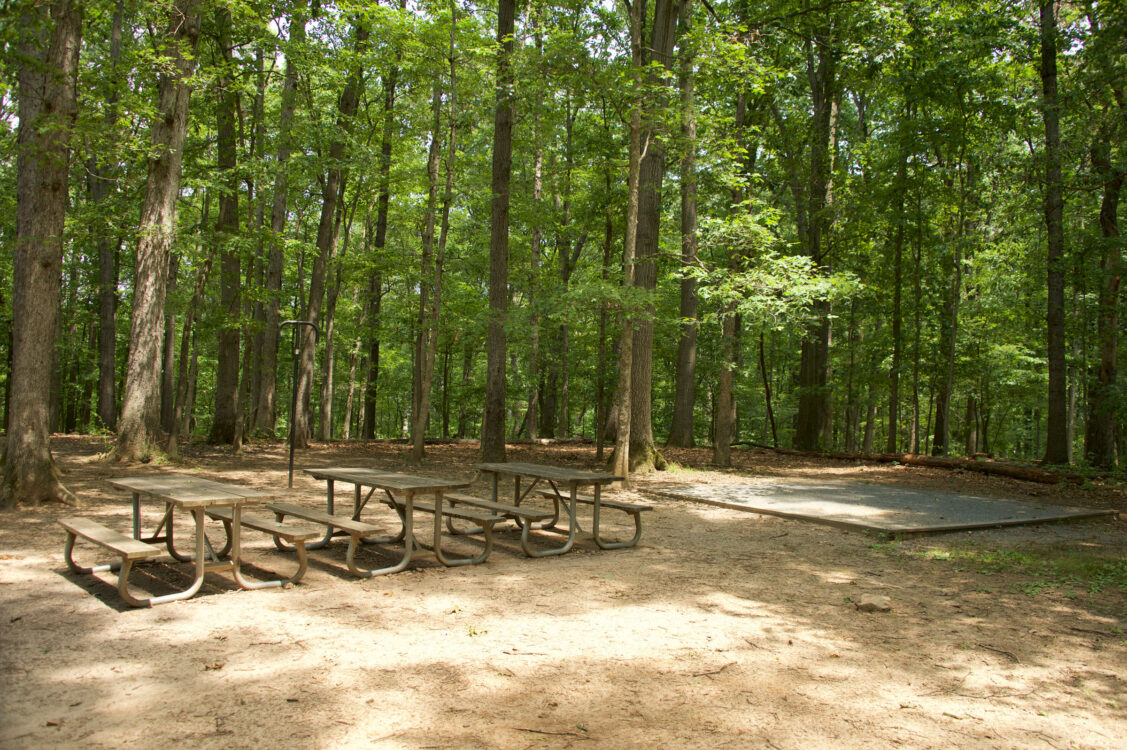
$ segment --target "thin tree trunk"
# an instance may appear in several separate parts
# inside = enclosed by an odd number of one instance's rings
[[[82,4],[68,0],[33,6],[22,18],[20,48],[22,59],[18,72],[17,199],[16,233],[13,251],[13,355],[6,449],[0,469],[0,508],[62,499],[68,494],[59,481],[49,448],[49,390],[44,386],[45,374],[51,372],[58,315],[71,134],[77,111],[75,84],[82,30]]]
[[[900,411],[900,373],[902,368],[903,350],[902,321],[902,290],[904,230],[904,192],[906,181],[908,151],[906,144],[901,146],[894,186],[894,220],[892,245],[893,267],[892,331],[893,345],[892,361],[889,370],[889,395],[887,453],[897,453],[898,445]],[[901,141],[907,140],[905,136],[901,134]]]
[[[1103,241],[1100,262],[1102,281],[1099,291],[1097,321],[1097,341],[1099,356],[1095,379],[1089,387],[1089,403],[1085,453],[1092,464],[1102,468],[1114,468],[1117,458],[1115,420],[1117,408],[1121,403],[1117,382],[1118,374],[1119,299],[1123,268],[1118,212],[1119,200],[1126,173],[1112,168],[1110,157],[1111,144],[1105,135],[1092,149],[1092,162],[1103,184],[1099,221]]]
[[[644,8],[641,3],[636,2],[628,6],[630,25],[634,91],[629,124],[630,140],[628,162],[628,194],[623,261],[624,276],[623,287],[627,289],[634,285],[634,266],[639,207],[639,180],[643,149],[642,138],[642,16]],[[634,323],[634,312],[627,309],[622,312],[622,329],[619,348],[619,374],[615,408],[616,438],[615,450],[611,458],[611,469],[614,474],[623,477],[623,484],[630,485],[631,418]]]
[[[697,265],[697,221],[696,126],[694,88],[694,52],[691,39],[693,4],[692,0],[685,0],[681,6],[680,17],[682,46],[680,52],[681,134],[685,143],[681,166],[681,265],[684,270]],[[680,307],[681,333],[678,343],[672,423],[666,445],[686,448],[694,446],[695,366],[696,362],[698,325],[697,316],[698,297],[696,279],[686,274],[680,281]]]
[[[98,340],[99,366],[97,411],[102,427],[111,431],[116,429],[117,411],[116,400],[116,320],[118,271],[117,267],[120,229],[108,220],[99,223],[97,240],[99,333]],[[121,57],[124,0],[116,0],[111,22],[110,51],[107,80],[109,87],[106,99],[105,125],[112,131],[117,127],[120,78],[118,69]],[[113,187],[112,166],[91,157],[89,175],[89,189],[91,201],[97,205],[105,204]]]
[[[166,307],[164,319],[165,327],[163,341],[161,396],[161,428],[166,432],[171,431],[171,422],[173,415],[175,396],[175,316],[171,309]],[[168,279],[167,286],[169,295],[175,294],[177,284],[180,258],[179,254],[173,253],[169,259]]]
[[[181,430],[185,431],[186,417],[189,400],[189,383],[196,377],[189,374],[189,360],[194,362],[195,342],[193,335],[195,318],[202,302],[213,259],[214,248],[211,248],[203,264],[199,270],[193,294],[186,313],[182,328],[177,376],[176,394],[171,427],[166,448],[169,455],[175,456],[178,452],[178,443]],[[203,214],[203,224],[207,221],[209,195],[205,199]]]
[[[334,252],[337,238],[337,207],[343,175],[347,146],[346,134],[357,111],[363,80],[361,68],[357,65],[350,73],[341,95],[338,107],[337,132],[329,148],[328,168],[323,183],[321,212],[316,241],[316,252],[310,278],[305,320],[318,326],[322,321],[322,311],[327,265]],[[312,389],[315,359],[315,337],[312,328],[304,326],[301,331],[301,350],[293,431],[295,447],[307,447],[310,434],[310,413],[309,400]],[[354,48],[358,54],[367,47],[370,33],[362,18],[357,18],[354,24]]]
[[[1045,192],[1044,213],[1048,238],[1047,273],[1047,300],[1048,412],[1047,436],[1044,458],[1046,464],[1069,464],[1069,447],[1067,443],[1067,374],[1064,299],[1064,254],[1063,209],[1059,121],[1059,104],[1057,96],[1057,43],[1056,0],[1041,0],[1039,9],[1041,58],[1042,108],[1045,131]]]
[[[301,1],[293,6],[289,27],[289,39],[286,48],[286,68],[281,96],[275,163],[274,184],[266,275],[265,329],[261,354],[261,380],[253,430],[257,435],[270,436],[274,434],[277,416],[277,380],[281,290],[284,267],[284,234],[287,216],[289,180],[288,176],[289,160],[293,148],[292,123],[296,108],[299,66],[297,57],[305,40],[306,9]]]
[[[169,252],[175,236],[175,209],[179,188],[184,139],[186,135],[190,89],[188,82],[195,68],[195,53],[200,31],[200,0],[177,0],[173,6],[163,50],[170,61],[169,72],[161,76],[158,88],[157,114],[152,124],[148,177],[142,204],[134,287],[129,356],[122,409],[114,455],[119,460],[134,460],[150,456],[158,450],[159,422],[160,348],[166,292],[166,272]]]
[[[505,395],[506,339],[504,328],[509,297],[508,282],[509,220],[514,80],[512,67],[515,0],[499,0],[497,33],[498,55],[493,149],[488,332],[487,337],[487,366],[482,438],[482,457],[484,461],[503,461],[506,455],[505,436]]]
[[[217,123],[217,147],[219,178],[222,184],[218,200],[218,212],[215,241],[220,248],[220,306],[222,310],[221,324],[218,334],[214,414],[209,438],[210,442],[232,445],[236,443],[239,400],[240,329],[239,322],[241,315],[240,287],[242,282],[240,253],[234,243],[240,232],[238,200],[237,149],[235,115],[239,105],[239,97],[234,85],[234,61],[230,36],[231,12],[221,6],[216,12],[216,42],[221,60],[220,71],[216,81],[218,96],[216,113]]]
[[[441,78],[434,85],[432,96],[432,132],[427,165],[428,191],[421,246],[419,297],[416,324],[416,336],[414,357],[410,463],[419,464],[425,455],[425,436],[429,415],[437,338],[438,306],[441,266],[436,260],[434,251],[438,184],[441,155],[442,97]]]

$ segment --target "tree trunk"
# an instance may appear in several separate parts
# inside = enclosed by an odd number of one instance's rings
[[[1115,422],[1117,408],[1122,404],[1117,385],[1118,370],[1119,300],[1123,266],[1118,215],[1120,193],[1126,176],[1123,170],[1113,169],[1110,159],[1110,140],[1105,137],[1092,148],[1092,162],[1103,184],[1103,190],[1099,219],[1103,241],[1100,262],[1102,281],[1099,291],[1097,322],[1097,341],[1099,356],[1095,380],[1090,384],[1088,419],[1085,454],[1092,464],[1102,468],[1114,468],[1117,458]]]
[[[332,259],[332,272],[326,296],[324,318],[323,351],[321,367],[320,406],[317,434],[319,440],[327,441],[332,439],[334,416],[334,405],[333,401],[335,369],[336,327],[336,319],[335,315],[341,286],[343,282],[344,264],[350,241],[352,221],[360,195],[357,189],[352,206],[347,211],[348,217],[344,222],[344,233],[339,257]],[[342,177],[336,224],[334,234],[339,235],[344,212],[345,182]]]
[[[413,402],[411,428],[411,452],[409,458],[411,464],[421,463],[425,453],[425,436],[429,415],[437,343],[439,307],[441,284],[441,264],[435,257],[435,232],[442,136],[442,99],[441,78],[435,84],[432,95],[432,133],[427,165],[428,191],[421,246],[419,297],[416,324],[415,359],[413,378]]]
[[[12,345],[11,395],[6,448],[0,471],[0,507],[11,508],[20,503],[31,505],[62,499],[67,493],[60,483],[49,449],[49,393],[44,377],[51,369],[58,315],[71,134],[77,112],[75,81],[81,40],[82,4],[68,0],[58,0],[53,3],[32,6],[21,18],[20,65],[18,72],[19,128],[17,139],[17,225],[13,252]]]
[[[656,258],[659,246],[661,195],[665,165],[665,146],[658,137],[657,113],[664,105],[665,94],[653,93],[654,100],[644,103],[644,130],[638,189],[639,194],[634,285],[651,292],[656,288]],[[655,445],[652,426],[652,391],[654,312],[652,305],[635,323],[632,359],[630,464],[632,470],[642,470],[653,467],[663,468],[665,463]],[[664,73],[670,70],[680,0],[655,0],[648,56],[643,62],[650,66],[646,81],[657,93],[665,85]]]
[[[681,166],[681,264],[683,269],[693,268],[697,262],[697,223],[696,126],[694,88],[694,53],[691,40],[693,1],[686,0],[681,5],[680,18],[681,28],[680,39],[685,40],[680,50],[681,134],[685,143]],[[695,366],[696,362],[698,325],[697,316],[698,297],[696,279],[686,275],[680,281],[680,306],[681,334],[678,343],[672,422],[666,445],[686,448],[694,446]]]
[[[129,355],[123,403],[114,455],[119,460],[135,460],[148,457],[158,450],[159,422],[160,348],[165,301],[167,263],[176,228],[175,211],[179,187],[184,141],[186,136],[190,93],[188,82],[195,68],[195,53],[200,31],[200,0],[177,0],[173,6],[164,48],[172,72],[161,75],[158,90],[157,114],[152,123],[148,175],[142,204],[134,286]]]
[[[177,456],[179,436],[186,423],[185,416],[188,412],[189,394],[189,383],[195,376],[189,374],[189,360],[194,358],[194,342],[193,333],[195,318],[203,298],[212,263],[214,248],[210,248],[207,256],[199,270],[193,294],[186,313],[182,328],[179,359],[176,384],[176,394],[172,420],[172,428],[169,433],[166,449],[169,455]],[[209,196],[204,198],[203,223],[207,222]]]
[[[98,262],[98,309],[99,313],[98,340],[99,367],[97,411],[102,427],[111,431],[116,429],[117,412],[116,401],[116,320],[118,271],[117,267],[120,229],[109,220],[98,223],[99,236],[96,242]],[[105,123],[112,132],[117,127],[120,78],[118,68],[121,57],[124,0],[116,0],[111,23],[110,48]],[[91,201],[97,205],[105,203],[113,187],[112,166],[93,158],[90,161],[89,180]]]
[[[221,324],[218,334],[214,413],[209,440],[214,443],[233,445],[236,441],[239,399],[240,331],[241,303],[240,299],[241,273],[240,253],[234,244],[240,230],[238,199],[237,151],[235,115],[239,105],[239,98],[234,83],[234,63],[230,37],[231,15],[229,10],[221,8],[216,12],[216,42],[222,61],[216,83],[218,95],[216,114],[217,122],[217,147],[219,178],[222,184],[218,200],[218,213],[215,240],[220,248],[220,288]]]
[[[284,268],[284,233],[287,215],[289,181],[288,177],[289,159],[293,149],[292,124],[296,108],[298,81],[297,54],[305,39],[306,10],[302,1],[294,4],[289,26],[289,40],[286,46],[286,64],[277,134],[277,148],[274,166],[274,184],[265,286],[266,300],[264,317],[265,325],[261,355],[261,379],[253,433],[268,437],[274,434],[277,416],[277,380],[280,313],[280,300]]]
[[[327,265],[333,254],[337,238],[337,207],[343,175],[347,146],[347,134],[357,110],[363,81],[361,68],[357,65],[350,73],[339,100],[339,114],[336,125],[337,131],[329,148],[327,172],[323,181],[322,204],[316,242],[316,251],[310,276],[309,289],[304,320],[320,326],[325,286]],[[310,434],[310,411],[309,400],[312,389],[315,359],[315,337],[313,329],[303,325],[300,338],[300,363],[296,387],[297,397],[293,423],[294,446],[300,448],[307,447]],[[354,49],[359,54],[368,46],[369,32],[362,19],[358,18],[354,23]]]
[[[892,244],[893,277],[892,304],[892,326],[893,348],[892,359],[889,370],[889,396],[887,452],[895,454],[898,448],[900,392],[900,372],[902,368],[903,350],[902,321],[902,290],[904,230],[904,192],[906,185],[908,150],[905,143],[901,148],[893,187],[895,195],[894,202],[894,220]],[[906,142],[906,136],[901,133],[901,140]]]
[[[175,316],[171,309],[166,307],[164,319],[164,328],[163,344],[160,419],[161,429],[168,433],[171,429],[171,422],[173,415],[175,396]],[[180,255],[173,252],[169,257],[168,280],[168,294],[175,294],[178,279]]]
[[[721,312],[721,359],[716,390],[716,423],[713,456],[713,463],[722,467],[731,467],[731,446],[734,441],[736,417],[736,406],[733,389],[735,361],[737,319],[734,308],[734,303],[728,303]]]
[[[1055,0],[1040,0],[1040,70],[1043,96],[1041,104],[1045,130],[1045,190],[1044,213],[1048,238],[1047,273],[1047,295],[1048,417],[1044,462],[1048,464],[1068,464],[1070,451],[1067,442],[1067,372],[1065,332],[1063,202],[1061,168],[1059,120],[1059,104],[1057,96],[1057,29]]]
[[[639,210],[639,182],[642,157],[642,26],[644,6],[636,2],[627,6],[630,20],[634,94],[629,121],[630,142],[628,156],[628,194],[623,261],[623,287],[628,289],[635,284],[634,266]],[[634,312],[628,309],[622,312],[622,329],[619,347],[618,383],[615,406],[615,448],[611,458],[611,472],[623,478],[624,485],[630,485],[631,422],[632,416],[631,401],[634,330]]]
[[[496,97],[493,149],[488,332],[487,337],[487,372],[481,447],[483,461],[504,461],[506,453],[505,438],[505,395],[506,339],[504,327],[506,319],[509,293],[508,284],[509,219],[514,81],[512,67],[515,0],[499,0],[497,34],[498,43]]]

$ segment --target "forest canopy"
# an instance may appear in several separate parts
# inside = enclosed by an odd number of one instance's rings
[[[1116,467],[1127,430],[1119,193],[1127,170],[1127,10],[1121,1],[884,0],[876,2],[634,0],[630,3],[391,0],[6,0],[0,20],[0,423],[8,433],[1,494],[5,505],[58,497],[48,446],[51,432],[112,433],[115,458],[151,459],[192,438],[240,447],[249,439],[408,439],[417,462],[430,438],[481,438],[486,458],[503,458],[505,439],[586,437],[613,448],[619,469],[662,465],[661,445],[713,445],[715,462],[726,466],[734,443],[844,451],[1005,457]]]

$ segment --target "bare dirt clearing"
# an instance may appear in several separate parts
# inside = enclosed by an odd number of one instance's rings
[[[408,572],[360,582],[343,570],[344,543],[314,553],[304,582],[291,590],[242,591],[218,574],[190,601],[134,611],[120,604],[110,580],[67,573],[62,556],[64,534],[54,519],[74,512],[59,505],[4,514],[0,536],[1,746],[6,747],[253,747],[501,748],[614,747],[1120,747],[1127,732],[1127,591],[1127,524],[1123,520],[974,532],[894,541],[792,520],[623,492],[619,498],[654,504],[637,549],[599,552],[587,536],[567,556],[525,559],[512,532],[502,531],[485,565],[445,570],[426,555]],[[728,482],[740,475],[793,480],[847,478],[1099,508],[1127,509],[1123,487],[1051,487],[939,470],[810,460],[739,451],[734,472],[711,471],[703,451],[670,451],[669,457],[687,468],[639,479],[640,490],[650,481]],[[181,462],[159,466],[105,464],[98,440],[58,437],[52,442],[67,484],[84,502],[81,513],[127,531],[129,499],[104,483],[107,477],[173,470],[268,489],[286,487],[286,445],[256,442],[237,457],[209,447],[188,446]],[[349,465],[404,469],[405,446],[379,442],[319,445],[297,454],[297,466]],[[420,473],[472,479],[477,445],[432,445]],[[591,445],[510,446],[509,458],[597,469]],[[289,571],[293,564],[264,535],[248,533],[243,541],[252,571]],[[185,566],[157,563],[134,579],[155,592],[188,576]],[[323,502],[323,486],[298,473],[290,499],[315,506]],[[1042,565],[1080,552],[1105,578]],[[889,596],[891,613],[864,613],[854,606],[866,594]]]

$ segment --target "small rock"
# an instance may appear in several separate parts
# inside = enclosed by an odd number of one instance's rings
[[[864,612],[887,612],[891,611],[891,602],[888,596],[866,594],[861,597],[860,601],[855,605],[858,610]]]

